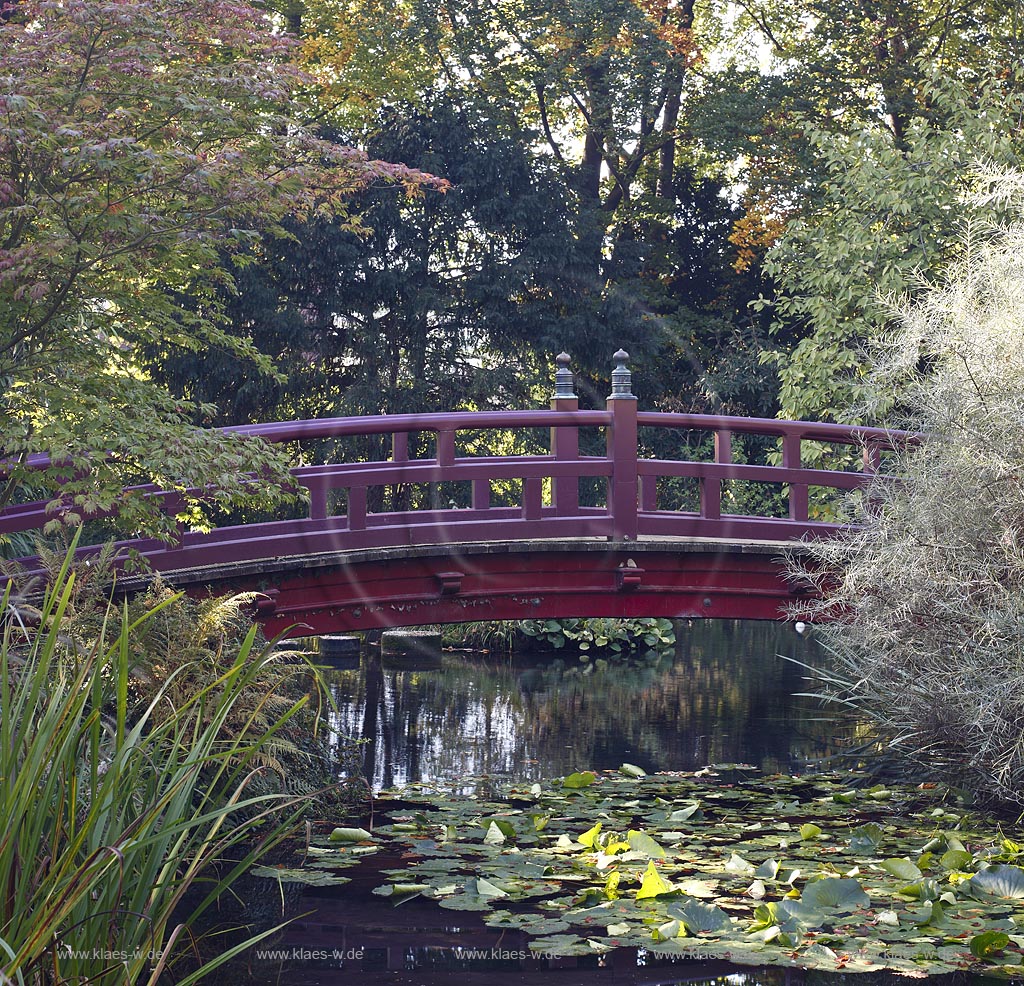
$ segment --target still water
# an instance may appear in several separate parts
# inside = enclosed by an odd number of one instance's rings
[[[530,781],[585,769],[613,769],[628,761],[648,771],[697,769],[711,763],[746,762],[770,771],[793,771],[838,752],[855,727],[816,700],[794,694],[815,690],[806,670],[784,657],[819,666],[825,658],[817,644],[782,624],[709,620],[678,624],[675,651],[650,652],[597,667],[565,652],[511,656],[447,652],[424,657],[384,658],[370,651],[352,670],[327,670],[327,676],[338,710],[331,723],[337,739],[362,738],[361,767],[375,790],[416,781],[452,780],[480,775]]]
[[[585,769],[616,769],[625,761],[648,770],[694,770],[711,763],[748,763],[769,771],[796,772],[835,756],[856,736],[857,724],[796,693],[813,690],[805,669],[783,657],[821,666],[827,658],[814,641],[799,637],[790,626],[753,622],[698,621],[678,624],[675,650],[592,667],[569,654],[502,656],[448,652],[410,659],[389,659],[369,650],[350,668],[325,672],[338,709],[330,720],[339,751],[362,739],[349,771],[363,770],[375,790],[418,781],[458,781],[471,794],[479,777],[529,781]],[[525,934],[485,927],[479,914],[441,910],[433,901],[418,897],[396,907],[371,891],[383,881],[378,870],[401,863],[399,859],[376,859],[375,866],[350,869],[354,882],[339,888],[289,888],[289,912],[298,916],[273,944],[278,957],[251,965],[259,986],[592,986],[668,986],[685,983],[722,986],[891,986],[906,981],[889,973],[852,976],[779,968],[750,969],[714,962],[659,956],[641,949],[619,949],[602,957],[532,959]],[[932,986],[982,986],[977,977],[951,976],[931,981]]]

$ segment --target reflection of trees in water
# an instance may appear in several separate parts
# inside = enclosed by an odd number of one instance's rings
[[[709,762],[746,761],[771,769],[790,769],[802,761],[837,751],[836,730],[813,701],[793,697],[806,686],[799,667],[776,656],[781,652],[812,663],[818,659],[812,645],[781,625],[738,621],[697,621],[679,629],[675,653],[642,655],[631,660],[584,669],[573,657],[538,656],[501,662],[484,656],[448,655],[433,670],[387,664],[375,657],[365,659],[359,672],[334,672],[332,685],[339,708],[333,725],[340,735],[365,737],[364,768],[376,785],[389,786],[411,780],[493,773],[530,778],[551,776],[586,767],[617,767],[624,759],[650,769],[695,769]]]

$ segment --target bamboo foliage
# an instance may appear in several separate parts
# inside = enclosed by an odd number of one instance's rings
[[[875,390],[883,401],[895,401],[904,414],[900,424],[921,432],[923,441],[898,453],[888,469],[900,478],[879,476],[861,502],[863,526],[842,539],[812,544],[806,573],[818,585],[823,598],[800,608],[800,618],[822,621],[821,632],[838,658],[825,692],[861,708],[883,729],[894,749],[922,765],[979,791],[1024,804],[1024,175],[1006,171],[989,179],[989,201],[1005,218],[999,226],[969,231],[961,260],[947,271],[946,279],[912,303],[897,306],[900,328],[876,357]]]

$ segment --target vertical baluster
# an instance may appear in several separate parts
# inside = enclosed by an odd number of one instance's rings
[[[706,476],[701,478],[700,483],[701,516],[706,519],[716,520],[721,518],[722,479]],[[731,463],[732,459],[731,431],[724,429],[714,431],[714,462],[724,464]]]
[[[408,432],[395,432],[392,436],[392,453],[391,458],[393,462],[408,462],[408,441],[409,437]]]
[[[309,480],[309,494],[310,498],[309,509],[309,519],[316,520],[322,520],[326,518],[327,514],[327,489],[325,480]]]
[[[347,514],[349,531],[366,530],[367,506],[367,487],[348,487],[348,507]]]
[[[613,356],[616,365],[612,373],[612,392],[605,404],[613,417],[607,433],[607,454],[612,463],[612,475],[609,483],[608,503],[612,524],[611,540],[637,540],[638,532],[637,401],[631,390],[631,374],[627,367],[628,353],[620,349]]]
[[[525,477],[523,481],[522,514],[523,519],[529,521],[541,519],[542,507],[543,481],[541,477]]]
[[[644,475],[639,477],[640,481],[640,497],[641,509],[645,512],[653,512],[657,510],[657,476],[653,475]]]
[[[791,520],[806,522],[809,518],[809,486],[805,483],[794,482],[790,480],[789,485],[789,516]],[[784,469],[798,470],[802,468],[801,435],[789,433],[783,436],[782,447],[782,464]]]
[[[573,376],[570,367],[570,356],[563,352],[556,357],[555,390],[549,406],[554,411],[578,411],[578,398],[573,389]],[[557,517],[579,514],[579,476],[558,476],[553,479],[552,499]],[[552,427],[550,437],[552,457],[558,462],[575,461],[579,459],[579,428],[574,425]]]
[[[485,510],[490,508],[491,490],[490,481],[486,479],[476,479],[472,481],[472,508],[476,510]]]
[[[436,449],[438,466],[453,465],[455,457],[455,433],[451,428],[437,431],[436,438]]]

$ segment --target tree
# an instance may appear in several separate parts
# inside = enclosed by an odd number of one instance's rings
[[[767,74],[748,63],[718,84],[708,102],[731,121],[738,87],[748,93],[746,125],[730,136],[720,122],[710,132],[718,156],[742,155],[747,210],[733,234],[744,262],[764,257],[764,272],[773,284],[761,305],[772,314],[776,340],[765,357],[779,366],[783,416],[848,419],[864,387],[867,368],[861,347],[884,331],[886,317],[882,296],[910,291],[952,259],[960,241],[958,223],[970,202],[969,172],[979,157],[1003,165],[1019,162],[1022,149],[1018,120],[1024,94],[1024,80],[1018,71],[1024,40],[1019,5],[1009,0],[964,4],[951,0],[810,0],[743,0],[739,27],[755,33],[772,48],[773,63]]]
[[[285,463],[274,449],[191,427],[188,416],[195,410],[139,371],[138,345],[155,341],[180,350],[224,349],[271,373],[271,364],[247,338],[224,327],[215,289],[232,287],[232,272],[219,263],[226,253],[244,264],[245,252],[265,232],[284,236],[288,216],[344,215],[352,193],[372,185],[391,182],[416,191],[428,178],[410,169],[371,161],[359,151],[319,139],[302,120],[310,80],[290,63],[292,48],[262,12],[223,0],[87,0],[72,6],[49,0],[22,0],[0,33],[0,377],[4,383],[0,423],[0,456],[6,468],[0,506],[18,496],[22,486],[58,491],[75,512],[121,511],[132,524],[153,519],[151,504],[121,492],[124,482],[152,480],[164,487],[200,488],[223,499],[276,490]],[[30,469],[36,452],[50,455],[49,469]],[[182,299],[203,297],[202,310]]]
[[[150,372],[184,397],[218,404],[220,423],[236,423],[279,415],[368,414],[523,405],[527,381],[550,372],[550,355],[556,346],[583,347],[593,336],[586,296],[574,279],[579,265],[559,184],[485,117],[442,104],[426,112],[404,104],[387,111],[370,146],[371,153],[423,167],[451,182],[447,193],[430,191],[414,200],[400,199],[382,189],[366,189],[352,200],[367,229],[356,233],[343,221],[319,218],[289,223],[287,236],[265,240],[237,276],[238,292],[221,300],[232,323],[274,357],[288,381],[272,386],[228,352],[212,360],[157,345],[147,349]]]
[[[979,220],[992,219],[992,202],[972,199],[973,177],[979,161],[1002,167],[1021,162],[1024,146],[1015,124],[1024,108],[1024,88],[1015,90],[1004,82],[967,89],[958,82],[937,82],[928,88],[930,113],[907,120],[898,143],[883,129],[865,130],[848,137],[812,128],[809,136],[820,157],[824,173],[814,204],[801,216],[793,217],[766,257],[765,270],[778,287],[768,303],[776,324],[802,336],[792,348],[775,348],[770,357],[779,363],[781,405],[785,416],[851,421],[871,385],[864,346],[880,338],[890,317],[886,299],[919,289],[962,250],[962,220],[970,215]]]
[[[1024,459],[1024,173],[999,174],[988,186],[987,203],[1012,212],[1012,218],[996,229],[974,229],[942,283],[899,307],[897,333],[879,354],[872,392],[898,394],[903,424],[921,433],[921,440],[896,454],[889,476],[878,477],[865,492],[860,527],[838,540],[809,545],[808,573],[822,597],[802,608],[801,616],[822,622],[820,632],[838,658],[830,672],[832,693],[862,710],[878,724],[895,752],[984,793],[1024,803]]]

